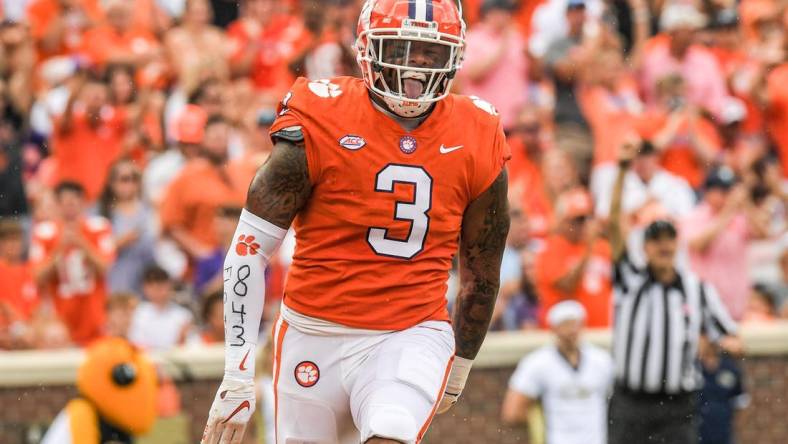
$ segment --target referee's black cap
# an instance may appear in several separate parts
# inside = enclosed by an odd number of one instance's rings
[[[677,238],[677,231],[674,224],[668,220],[660,219],[661,220],[656,220],[649,224],[645,230],[644,234],[644,238],[646,241],[659,239],[665,237],[673,239]]]

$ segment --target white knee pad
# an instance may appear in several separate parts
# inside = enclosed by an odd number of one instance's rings
[[[372,413],[362,431],[362,443],[373,437],[385,438],[399,441],[405,444],[415,444],[419,431],[419,425],[409,411],[399,406],[383,404],[377,404],[370,406]]]

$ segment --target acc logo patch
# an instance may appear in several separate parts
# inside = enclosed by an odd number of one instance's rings
[[[316,95],[323,98],[332,98],[339,97],[343,92],[339,86],[333,83],[326,79],[315,81],[308,83],[309,89]]]
[[[319,381],[320,373],[318,366],[314,363],[310,361],[302,361],[301,363],[297,364],[294,371],[294,375],[297,383],[303,387],[309,388],[315,385]]]
[[[365,139],[359,136],[351,135],[347,135],[342,137],[339,141],[340,146],[349,150],[356,150],[360,149],[366,145]]]

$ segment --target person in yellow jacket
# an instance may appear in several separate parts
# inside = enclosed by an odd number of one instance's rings
[[[57,416],[40,444],[102,444],[133,443],[135,437],[147,433],[154,424],[156,417],[156,405],[157,383],[155,366],[140,351],[123,338],[106,338],[93,343],[87,351],[86,359],[78,370],[77,385],[79,396],[71,400]]]

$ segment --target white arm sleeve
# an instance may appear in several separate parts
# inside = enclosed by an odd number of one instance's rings
[[[286,233],[284,229],[280,228],[244,209],[241,214],[238,226],[224,263],[224,310],[225,332],[225,377],[238,380],[253,380],[254,374],[256,348],[265,297],[265,269],[271,256],[275,253]]]

